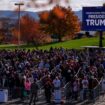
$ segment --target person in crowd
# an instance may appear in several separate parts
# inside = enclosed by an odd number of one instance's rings
[[[20,79],[20,91],[21,93],[20,97],[23,102],[24,99],[24,95],[25,89],[24,82],[24,78],[23,75]]]
[[[82,81],[83,95],[83,99],[84,101],[87,97],[88,88],[89,84],[88,78],[85,76],[84,75],[84,79]]]
[[[44,87],[45,91],[45,95],[47,103],[50,103],[51,101],[52,89],[52,84],[50,80],[47,80],[45,83]]]
[[[58,77],[57,75],[56,77],[53,81],[54,89],[54,99],[55,103],[61,103],[61,97],[62,99],[61,94],[61,82],[59,78]]]
[[[27,96],[29,96],[30,95],[31,83],[27,78],[25,82],[24,80],[24,84],[26,95]]]
[[[36,105],[36,100],[38,92],[38,86],[36,82],[36,80],[34,80],[34,81],[31,85],[30,98],[30,100],[29,105],[31,105],[32,101],[34,104],[35,105]]]
[[[73,83],[73,95],[75,100],[79,99],[78,98],[79,85],[78,80],[76,78],[75,81]]]
[[[89,77],[89,94],[90,100],[93,100],[94,96],[94,91],[93,90],[99,83],[99,82],[94,76],[90,76],[92,77]]]
[[[105,75],[104,73],[104,77],[102,81],[102,89],[105,94]]]

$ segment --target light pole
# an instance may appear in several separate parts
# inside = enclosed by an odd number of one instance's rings
[[[99,46],[100,48],[103,47],[103,40],[102,42],[103,38],[103,31],[100,31],[99,42]]]
[[[19,28],[18,35],[18,45],[20,45],[21,38],[20,33],[20,7],[25,4],[21,3],[15,3],[16,6],[18,6],[18,30]]]

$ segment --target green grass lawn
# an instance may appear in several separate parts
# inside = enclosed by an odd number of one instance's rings
[[[69,49],[74,48],[79,49],[83,46],[98,46],[99,44],[99,38],[98,37],[94,38],[86,38],[74,40],[67,41],[63,42],[50,44],[42,46],[40,46],[37,48],[45,50],[46,48],[48,50],[51,46],[55,48],[56,47],[57,48],[61,47]],[[21,45],[19,48],[17,45],[9,44],[11,45],[5,44],[7,45],[0,45],[0,49],[13,49],[20,48],[33,49],[37,47],[31,45],[30,46],[28,45]],[[103,41],[103,45],[105,46],[105,38]]]

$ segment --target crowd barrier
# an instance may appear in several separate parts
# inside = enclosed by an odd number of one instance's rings
[[[92,90],[93,92],[92,91],[93,95],[93,99],[94,103],[97,99],[99,99],[100,96],[102,92],[104,92],[102,88],[102,85],[103,77],[102,77],[98,85]]]
[[[91,101],[95,102],[100,96],[103,91],[102,86],[102,82],[103,78],[101,78],[100,82],[98,84],[95,88],[90,90],[88,88],[87,97],[87,101]],[[66,98],[63,99],[68,100],[69,99],[70,100],[71,99],[72,101],[72,91],[71,82],[68,82],[62,89],[62,96]],[[42,82],[41,80],[42,80],[42,79],[39,81],[39,84],[41,84],[39,90],[39,94],[45,95],[44,94]],[[82,91],[79,91],[78,94],[80,101],[81,99]],[[78,76],[81,69],[80,67],[79,69],[75,76],[73,77],[77,77]],[[44,77],[43,76],[43,78],[44,78]],[[82,101],[83,101],[83,100],[82,99]]]
[[[91,101],[95,102],[95,100],[96,100],[100,97],[101,93],[103,93],[102,85],[103,77],[102,77],[100,81],[96,87],[94,89],[88,90],[87,99],[89,101],[93,100]],[[62,89],[63,98],[64,96],[66,101],[68,98],[69,100],[72,99],[72,91],[71,82],[69,82],[65,85],[64,86]],[[38,95],[43,95],[44,97],[44,91],[43,87],[44,89],[43,83],[43,79],[46,78],[47,75],[44,76],[38,81],[37,82],[39,89]],[[80,67],[78,71],[75,75],[74,78],[77,77],[78,77],[79,74],[81,70],[81,69]],[[78,92],[79,96],[78,94],[80,100],[81,97],[81,93],[82,95],[81,91]],[[8,99],[6,96],[5,98],[6,100],[4,101],[6,102],[7,99],[8,101]],[[50,74],[53,72],[54,72],[53,70]],[[4,91],[0,91],[1,93]]]
[[[64,89],[64,93],[65,99],[69,99],[72,93],[72,91],[71,82],[69,82],[63,87]],[[74,79],[76,76],[77,78],[79,73],[81,69],[81,68],[79,68],[77,73],[75,74]]]
[[[44,88],[43,81],[48,75],[43,76],[38,82],[37,80],[37,82],[39,90],[38,94],[39,92],[39,95],[41,95],[43,94],[44,96],[44,91],[43,90]],[[50,74],[49,75],[50,75],[55,72],[55,69],[52,69]]]
[[[86,100],[90,102],[90,101],[95,102],[98,98],[99,100],[99,98],[101,94],[105,94],[105,92],[102,87],[103,76],[98,83],[98,84],[95,88],[91,89],[88,89],[87,91],[87,95]],[[64,87],[64,91],[65,99],[67,100],[72,101],[72,95],[73,97],[71,84],[69,81]],[[80,88],[80,91],[78,93],[78,97],[79,101],[84,101],[83,98],[83,92]],[[81,69],[80,67],[77,73],[74,77],[78,77],[79,73]]]

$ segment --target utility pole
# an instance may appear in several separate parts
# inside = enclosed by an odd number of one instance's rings
[[[18,6],[18,30],[19,28],[18,35],[18,47],[21,43],[21,39],[20,32],[20,13],[21,9],[20,9],[22,5],[25,5],[22,3],[15,3],[16,6]]]
[[[103,47],[103,41],[102,43],[103,37],[103,31],[100,31],[99,40],[99,46],[100,48]]]

